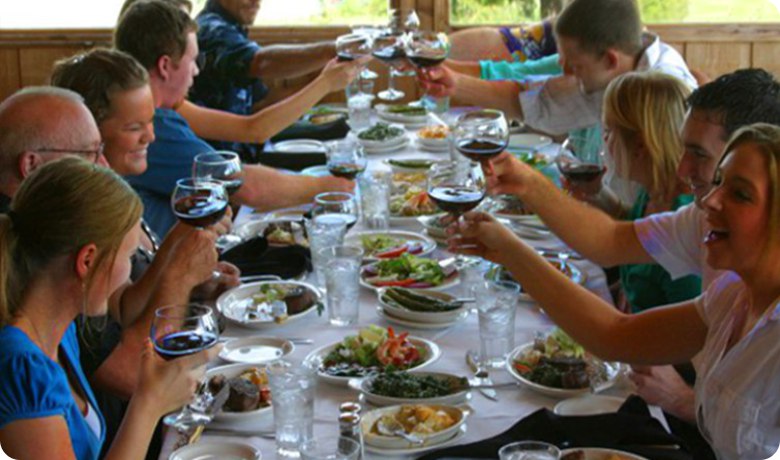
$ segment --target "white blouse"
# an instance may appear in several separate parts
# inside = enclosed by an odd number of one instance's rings
[[[726,352],[726,346],[733,330],[736,313],[747,306],[748,293],[745,286],[736,274],[726,273],[716,279],[697,300],[697,310],[708,328],[704,346],[694,362],[698,376],[695,388],[698,425],[719,459],[766,459],[776,453],[780,444],[780,303],[775,303],[757,323],[750,332]]]

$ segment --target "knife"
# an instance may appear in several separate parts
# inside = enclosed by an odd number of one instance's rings
[[[473,350],[469,350],[466,354],[466,361],[469,367],[474,373],[477,385],[475,386],[482,395],[493,401],[498,401],[498,397],[496,391],[491,387],[494,385],[491,379],[489,378],[486,370],[478,364],[479,362],[478,358]]]

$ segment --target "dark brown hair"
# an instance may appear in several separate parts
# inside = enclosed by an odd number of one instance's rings
[[[555,24],[555,35],[577,40],[580,48],[587,52],[600,56],[610,48],[614,48],[632,56],[637,55],[642,49],[642,27],[639,10],[635,0],[574,0],[565,7],[557,18]]]

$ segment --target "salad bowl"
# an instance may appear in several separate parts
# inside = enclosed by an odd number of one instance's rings
[[[363,267],[360,274],[360,284],[367,288],[375,290],[384,287],[402,287],[408,289],[423,289],[435,291],[440,291],[448,289],[459,283],[459,272],[453,265],[442,266],[440,262],[434,259],[419,257],[408,254],[404,254],[399,257],[392,259],[380,260]]]

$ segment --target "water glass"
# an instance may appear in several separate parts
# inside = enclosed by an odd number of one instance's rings
[[[285,361],[278,361],[268,366],[269,385],[271,390],[277,450],[277,458],[300,458],[300,446],[313,438],[314,398],[316,383],[316,368],[306,363],[295,365]]]
[[[424,108],[431,112],[438,114],[443,114],[448,112],[450,108],[450,96],[436,97],[426,93],[421,99],[421,103]]]
[[[326,437],[320,437],[312,439],[304,443],[300,447],[301,460],[357,460],[360,450],[360,445],[355,441],[349,438],[334,436],[328,436]]]
[[[478,307],[480,349],[480,361],[482,365],[492,367],[504,367],[507,355],[514,348],[515,330],[515,319],[520,287],[517,283],[505,281],[487,281],[476,286],[474,290],[475,297],[479,299]]]
[[[318,258],[324,265],[325,282],[327,294],[327,303],[330,324],[337,326],[349,326],[357,323],[359,312],[359,296],[360,290],[359,277],[361,264],[364,251],[361,247],[348,245],[344,246],[334,246],[323,248],[318,251]]]
[[[389,207],[391,188],[391,178],[390,174],[380,171],[375,171],[362,174],[358,180],[363,218],[363,224],[367,229],[378,230],[386,230],[389,226],[390,212]]]
[[[369,127],[371,123],[371,104],[374,97],[373,95],[357,92],[358,93],[349,95],[347,102],[348,114],[348,124],[353,131],[359,131]]]
[[[309,243],[313,268],[316,278],[318,287],[325,288],[325,283],[324,266],[318,255],[318,250],[331,246],[337,246],[342,244],[346,232],[347,224],[345,220],[305,219],[305,226]]]
[[[561,451],[555,446],[548,443],[536,441],[520,441],[505,445],[499,449],[499,460],[556,460],[560,459]]]

